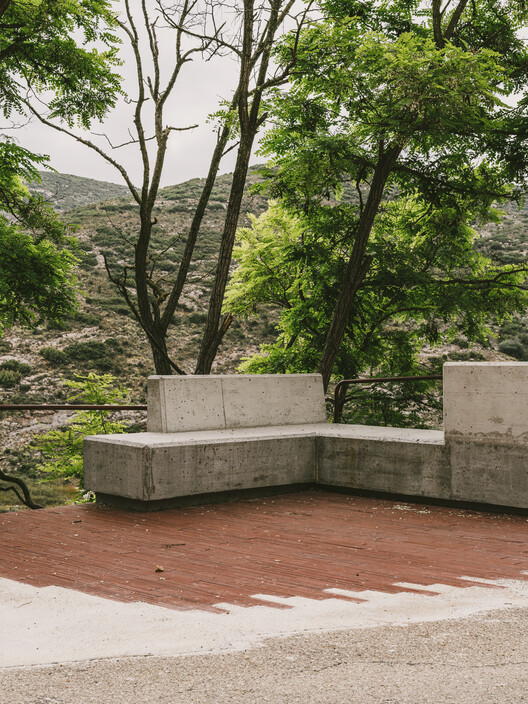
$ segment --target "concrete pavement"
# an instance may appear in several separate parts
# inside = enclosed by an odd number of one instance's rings
[[[0,704],[124,704],[129,702],[171,704],[228,704],[261,702],[327,704],[364,703],[395,704],[528,702],[528,581],[498,580],[499,589],[483,583],[483,587],[430,587],[441,594],[434,595],[366,593],[367,601],[359,604],[335,600],[288,599],[291,609],[230,607],[227,614],[181,611],[142,604],[124,604],[56,587],[38,588],[0,579],[0,624],[2,633],[0,659]]]

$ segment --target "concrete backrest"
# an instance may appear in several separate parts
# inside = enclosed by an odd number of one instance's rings
[[[444,407],[444,430],[446,440],[485,442],[506,445],[528,445],[528,362],[472,362],[470,363],[446,363],[443,367]]]
[[[148,432],[175,432],[253,427],[322,423],[326,422],[324,391],[321,376],[317,374],[281,375],[223,375],[185,376],[152,376],[148,382]]]

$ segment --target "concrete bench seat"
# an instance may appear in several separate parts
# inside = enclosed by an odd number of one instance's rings
[[[315,426],[299,425],[230,430],[188,431],[180,433],[137,433],[124,436],[112,435],[86,439],[86,451],[85,487],[96,487],[97,493],[112,496],[148,502],[165,501],[178,497],[307,483],[313,481],[313,470],[315,462]],[[112,471],[102,472],[101,467],[113,467]]]
[[[321,377],[317,375],[226,375],[228,376],[150,377],[148,384],[148,402],[147,433],[90,437],[85,439],[84,485],[108,502],[126,504],[145,502],[144,508],[155,508],[157,502],[204,494],[306,484],[314,481],[316,427],[326,424],[326,409]]]
[[[444,365],[444,431],[329,424],[326,420],[325,399],[320,375],[269,375],[153,377],[149,380],[147,433],[96,436],[85,438],[84,487],[96,492],[97,500],[148,510],[179,504],[185,499],[252,490],[319,485],[410,496],[528,508],[528,363],[451,363]]]

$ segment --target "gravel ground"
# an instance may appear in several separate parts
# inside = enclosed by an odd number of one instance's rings
[[[0,703],[5,704],[258,704],[265,702],[276,704],[528,704],[528,608],[506,608],[470,617],[400,626],[388,626],[268,639],[263,645],[239,652],[175,657],[143,657],[94,660],[71,664],[0,669]]]

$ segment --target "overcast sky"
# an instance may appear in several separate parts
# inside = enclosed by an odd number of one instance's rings
[[[205,62],[199,58],[183,67],[175,90],[166,110],[166,123],[178,127],[199,124],[197,129],[180,133],[172,132],[162,179],[162,186],[181,182],[191,178],[205,176],[215,140],[211,125],[207,123],[207,116],[217,110],[220,100],[231,98],[237,78],[237,66],[233,60],[226,58]],[[35,152],[50,155],[50,165],[59,172],[119,183],[124,183],[118,171],[93,151],[33,119],[28,126],[10,133],[23,146]],[[122,101],[119,106],[108,118],[103,125],[93,124],[93,132],[105,132],[114,145],[129,140],[127,129],[133,127],[132,116],[134,106]],[[137,185],[142,181],[137,145],[112,151],[112,156],[118,159],[129,170],[132,181]],[[123,87],[131,98],[135,98],[138,92],[135,83],[135,65],[130,54],[124,51],[125,64],[119,69],[123,76]],[[161,40],[162,67],[168,73],[172,63],[172,47],[174,31]],[[234,163],[234,151],[222,163],[221,173],[231,171]],[[109,145],[104,139],[94,137],[98,144],[108,149]]]

